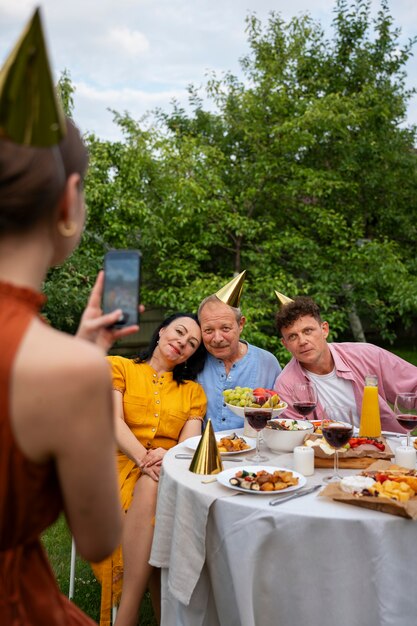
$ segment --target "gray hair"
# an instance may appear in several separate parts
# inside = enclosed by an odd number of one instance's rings
[[[224,304],[214,293],[204,299],[200,304],[198,310],[198,318],[200,322],[201,311],[207,303],[220,303]],[[231,309],[235,316],[238,325],[241,321],[242,315],[241,309],[237,307],[233,307],[229,305],[225,305]]]

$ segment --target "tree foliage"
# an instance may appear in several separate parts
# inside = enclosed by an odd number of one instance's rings
[[[371,17],[370,0],[335,0],[332,37],[328,39],[320,26],[308,14],[286,22],[274,11],[263,25],[254,14],[247,17],[247,34],[250,52],[241,62],[245,80],[240,82],[234,75],[212,76],[205,85],[205,96],[216,106],[205,110],[203,96],[190,87],[188,112],[175,103],[170,111],[159,111],[140,121],[115,113],[115,122],[124,132],[124,141],[111,143],[87,136],[92,161],[85,187],[89,214],[84,242],[65,267],[51,273],[46,290],[61,299],[63,288],[68,298],[67,321],[63,320],[62,300],[50,296],[50,314],[67,328],[73,327],[106,247],[139,247],[143,253],[145,271],[143,297],[148,306],[158,306],[167,311],[196,307],[203,297],[217,290],[237,272],[248,269],[242,307],[249,321],[244,337],[283,356],[272,325],[277,305],[274,288],[288,295],[307,294],[315,298],[330,321],[334,336],[348,332],[355,319],[378,331],[382,339],[394,338],[394,322],[408,323],[417,313],[417,267],[414,253],[417,176],[415,142],[416,129],[406,124],[407,106],[413,91],[406,88],[404,69],[416,40],[403,44],[384,0],[376,17]]]

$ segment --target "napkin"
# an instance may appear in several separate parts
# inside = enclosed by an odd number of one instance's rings
[[[156,523],[150,561],[151,565],[162,568],[168,568],[168,588],[172,595],[184,605],[188,605],[204,564],[206,555],[206,529],[210,507],[217,498],[237,495],[237,491],[231,490],[217,482],[203,484],[202,481],[211,477],[192,473],[188,470],[189,462],[175,460],[173,452],[179,452],[177,446],[165,455],[160,477],[156,515]]]

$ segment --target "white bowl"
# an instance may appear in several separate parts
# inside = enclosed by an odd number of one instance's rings
[[[314,426],[308,420],[294,420],[286,418],[285,422],[297,422],[299,430],[282,430],[276,429],[266,426],[262,431],[262,436],[266,444],[271,450],[281,452],[292,452],[296,446],[302,445],[304,438],[314,432]],[[284,421],[284,419],[280,419],[276,421]]]
[[[244,407],[237,406],[226,403],[226,405],[233,413],[237,415],[243,419],[244,417]],[[272,418],[276,418],[277,417],[286,409],[288,405],[284,402],[281,402],[279,407],[273,409],[272,414]]]

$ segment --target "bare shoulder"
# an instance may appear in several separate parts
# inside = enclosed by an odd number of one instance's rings
[[[26,354],[24,359],[28,359],[28,363],[33,365],[33,356],[42,355],[41,363],[36,364],[55,379],[70,372],[79,382],[87,376],[87,381],[92,376],[96,376],[103,372],[108,372],[109,367],[101,350],[89,342],[56,330],[43,324],[36,332],[29,334],[23,348]]]
[[[67,440],[77,436],[80,428],[85,428],[87,423],[97,427],[111,416],[111,376],[110,367],[100,350],[93,345],[44,325],[35,324],[29,330],[23,341],[16,360],[13,379],[12,410],[12,419],[17,440],[23,450],[30,458],[37,460],[54,453],[56,447],[60,442],[64,433]]]

